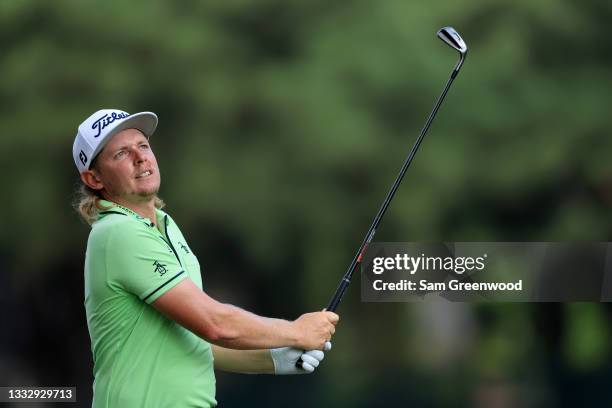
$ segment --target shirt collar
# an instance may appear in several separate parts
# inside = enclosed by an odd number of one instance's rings
[[[111,201],[100,199],[99,204],[103,209],[99,213],[99,218],[103,217],[110,213],[119,213],[133,218],[144,223],[149,226],[153,226],[154,225],[149,218],[142,217],[134,211],[121,205]],[[159,225],[166,215],[166,213],[161,210],[156,208],[155,211],[158,223]]]

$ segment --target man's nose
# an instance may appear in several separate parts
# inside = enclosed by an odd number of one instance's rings
[[[140,163],[146,161],[147,158],[145,153],[139,149],[135,149],[134,158],[136,163]]]

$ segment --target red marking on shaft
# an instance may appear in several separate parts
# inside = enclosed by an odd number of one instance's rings
[[[367,248],[368,244],[365,244],[358,257],[357,262],[358,263],[360,263],[362,259],[364,253]]]

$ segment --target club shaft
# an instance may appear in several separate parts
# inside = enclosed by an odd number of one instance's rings
[[[438,111],[450,87],[458,73],[465,58],[465,54],[461,54],[461,57],[451,74],[451,75],[428,117],[426,122],[419,136],[414,144],[390,190],[384,200],[381,206],[365,236],[362,243],[337,288],[326,309],[329,311],[335,312],[343,296],[351,281],[354,271],[361,262],[365,251],[375,235],[376,230],[387,210],[394,196],[400,185],[403,178]]]

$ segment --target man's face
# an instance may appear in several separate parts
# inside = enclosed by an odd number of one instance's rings
[[[105,197],[117,202],[140,202],[148,200],[156,195],[160,186],[160,176],[156,159],[146,137],[137,129],[126,129],[114,135],[97,157],[95,161],[95,170],[92,170],[99,183],[95,189],[102,189]]]

